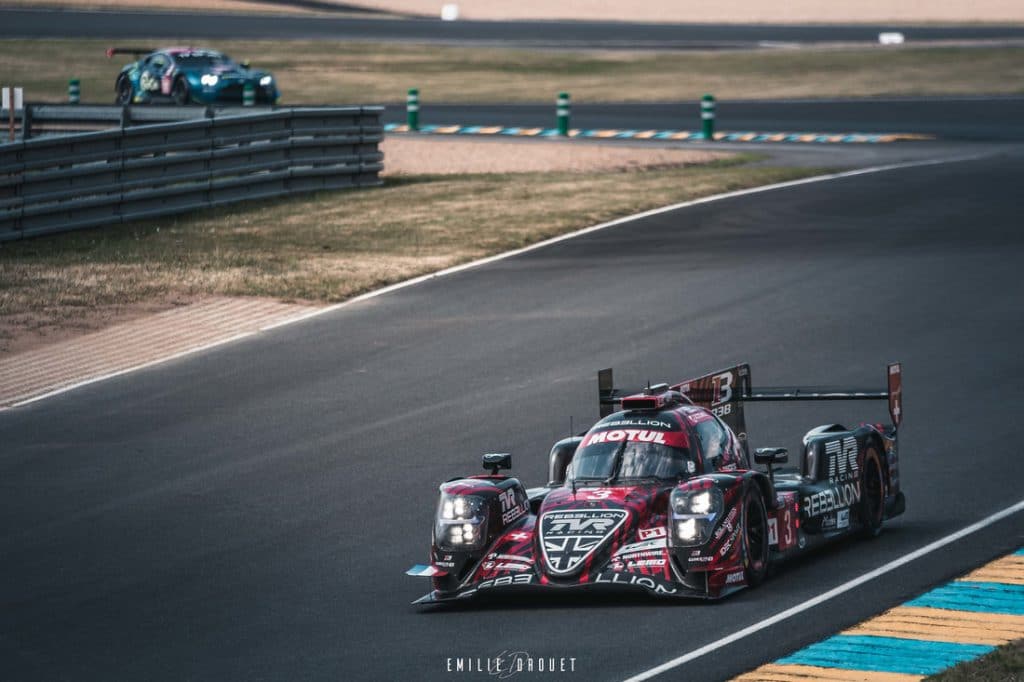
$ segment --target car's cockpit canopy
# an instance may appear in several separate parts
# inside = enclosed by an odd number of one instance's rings
[[[606,484],[641,479],[657,479],[678,480],[693,475],[698,469],[697,455],[689,446],[686,432],[674,418],[660,419],[648,413],[626,413],[613,414],[600,422],[584,437],[566,472],[566,480],[576,484],[598,482]]]
[[[187,68],[205,68],[216,67],[229,68],[235,66],[235,62],[227,55],[213,50],[191,50],[178,52],[174,54],[175,61],[181,66]]]

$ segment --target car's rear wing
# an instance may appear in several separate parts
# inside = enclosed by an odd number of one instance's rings
[[[153,48],[123,47],[111,47],[106,49],[106,55],[109,59],[116,55],[123,54],[129,54],[137,58],[141,55],[148,54],[155,51]]]
[[[710,409],[739,435],[746,433],[743,407],[746,402],[845,400],[887,400],[893,426],[898,428],[903,418],[901,363],[890,363],[887,367],[887,381],[884,389],[839,388],[835,387],[770,387],[752,388],[749,364],[744,364],[665,387],[685,394],[693,403]],[[598,373],[600,410],[602,418],[615,411],[626,393],[614,388],[612,369],[604,369]]]

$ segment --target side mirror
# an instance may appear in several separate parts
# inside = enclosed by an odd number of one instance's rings
[[[757,464],[768,465],[788,463],[788,450],[784,448],[758,448],[755,452],[754,459]]]
[[[491,475],[497,475],[501,469],[511,469],[511,453],[489,453],[482,456],[483,469],[490,469]]]
[[[583,437],[573,437],[561,440],[554,444],[549,456],[549,479],[548,486],[552,487],[564,484],[567,470],[578,447],[583,440]]]

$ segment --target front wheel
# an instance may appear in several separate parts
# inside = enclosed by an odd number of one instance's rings
[[[869,538],[877,537],[881,533],[884,517],[884,484],[879,455],[875,445],[869,445],[865,452],[860,482],[861,492],[861,498],[858,511],[862,528],[862,534]]]
[[[116,97],[115,102],[122,105],[131,104],[133,96],[131,83],[127,77],[122,77],[117,82],[116,87],[115,85]]]
[[[765,579],[768,569],[769,544],[767,516],[764,502],[761,494],[755,487],[751,487],[745,495],[743,511],[743,541],[745,566],[744,571],[744,576],[748,585],[754,587],[760,584]]]
[[[171,94],[175,104],[180,105],[185,105],[189,103],[190,97],[188,85],[186,81],[182,78],[178,78],[174,83]]]

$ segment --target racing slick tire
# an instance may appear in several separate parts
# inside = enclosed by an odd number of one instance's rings
[[[122,105],[131,104],[133,97],[132,87],[129,78],[122,76],[117,81],[115,87],[116,94],[115,103]]]
[[[188,84],[183,77],[179,77],[175,81],[172,88],[171,95],[173,102],[178,105],[185,105],[189,104],[191,98]]]
[[[743,544],[745,565],[744,570],[744,576],[748,585],[753,588],[762,583],[768,571],[769,544],[767,514],[764,501],[760,492],[755,486],[751,486],[746,492],[743,503]]]
[[[877,537],[881,533],[883,524],[885,508],[884,489],[884,482],[879,454],[876,446],[872,443],[866,449],[862,467],[860,484],[861,488],[861,499],[859,504],[858,511],[862,527],[862,535],[867,538]]]

